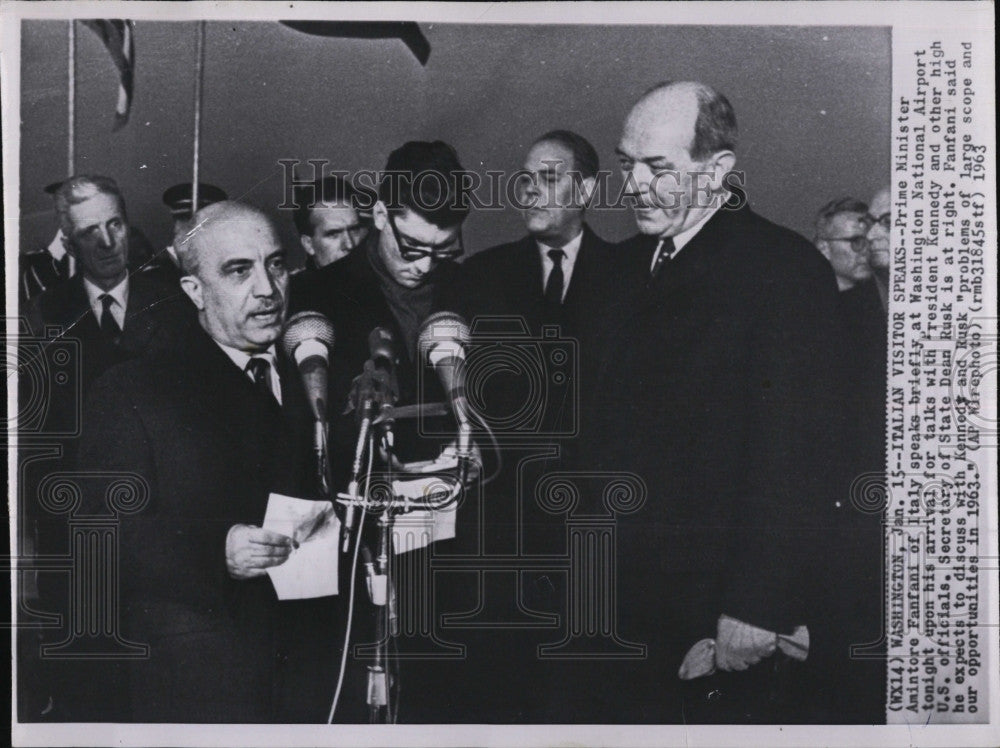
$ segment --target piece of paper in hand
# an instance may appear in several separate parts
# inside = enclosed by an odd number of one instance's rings
[[[394,521],[392,542],[394,554],[398,554],[423,548],[433,542],[455,538],[457,503],[441,510],[419,509],[397,516]],[[416,501],[425,500],[428,495],[442,490],[442,481],[438,478],[429,476],[413,480],[393,481],[393,490],[395,495],[408,498]]]
[[[294,538],[299,544],[284,563],[266,570],[273,584],[279,600],[314,598],[338,594],[338,573],[340,524],[330,501],[310,501],[272,493],[269,497],[263,528]]]

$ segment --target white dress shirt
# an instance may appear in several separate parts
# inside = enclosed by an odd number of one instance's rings
[[[129,279],[127,275],[118,285],[108,291],[104,291],[84,277],[83,282],[84,286],[92,312],[99,324],[102,318],[104,308],[100,297],[106,294],[111,296],[114,302],[110,307],[111,314],[121,330],[125,328],[125,315],[127,307],[129,292]]]
[[[216,343],[250,380],[253,381],[253,374],[246,369],[251,358],[265,358],[269,363],[269,382],[271,391],[279,405],[282,403],[280,378],[277,370],[276,363],[275,349],[273,345],[262,352],[251,354],[215,341]]]
[[[674,250],[672,255],[666,259],[671,260],[678,255],[683,247],[691,241],[707,222],[720,208],[716,207],[711,210],[697,223],[685,230],[673,236]],[[664,239],[661,238],[653,254],[650,266],[651,273],[656,263],[658,258],[662,251]],[[728,194],[722,200],[720,204],[724,204],[728,198]]]
[[[562,247],[554,247],[546,245],[540,242],[536,242],[540,253],[543,271],[542,284],[543,292],[546,287],[549,276],[554,267],[554,262],[547,254],[552,250],[562,250],[565,254],[561,265],[564,277],[562,300],[564,300],[569,288],[573,270],[582,242],[583,230],[579,234]]]

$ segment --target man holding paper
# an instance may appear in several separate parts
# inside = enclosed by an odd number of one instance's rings
[[[86,494],[87,514],[109,514],[109,487],[121,472],[140,476],[149,494],[128,514],[119,509],[120,629],[127,640],[149,645],[149,657],[128,663],[133,720],[144,722],[270,722],[280,719],[278,688],[291,682],[280,670],[287,661],[287,610],[280,607],[266,571],[285,562],[293,551],[293,538],[261,528],[271,492],[311,498],[311,420],[301,381],[275,348],[286,317],[288,277],[284,254],[271,221],[256,209],[237,202],[219,202],[196,213],[195,228],[178,248],[182,269],[181,286],[197,308],[199,325],[182,347],[118,366],[96,383],[85,416],[79,467],[100,477]],[[330,611],[337,599],[325,598]]]

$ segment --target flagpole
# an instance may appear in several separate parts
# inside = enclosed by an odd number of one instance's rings
[[[198,211],[199,165],[200,155],[201,118],[203,98],[203,89],[206,21],[199,21],[196,42],[194,114],[192,181],[192,200],[191,205],[192,215]]]
[[[67,123],[67,176],[73,176],[75,172],[75,95],[76,91],[75,58],[76,39],[75,34],[75,20],[70,19],[68,23],[68,60]]]

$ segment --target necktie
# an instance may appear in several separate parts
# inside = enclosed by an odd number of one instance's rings
[[[554,307],[561,307],[564,287],[564,275],[562,266],[562,262],[565,255],[564,251],[559,249],[548,250],[548,257],[553,261],[553,267],[549,274],[544,291],[545,300],[547,305]]]
[[[108,294],[103,294],[98,297],[102,305],[102,312],[100,322],[100,326],[102,333],[107,340],[113,343],[117,344],[120,339],[122,331],[111,311],[111,307],[116,303],[114,298]]]
[[[675,252],[675,245],[672,237],[666,237],[660,241],[654,256],[650,272],[650,278],[653,279],[657,278],[662,268],[672,257]]]
[[[261,395],[269,398],[272,402],[276,402],[270,381],[270,370],[271,366],[269,360],[263,357],[251,357],[246,366],[246,370],[250,375],[256,389]]]

